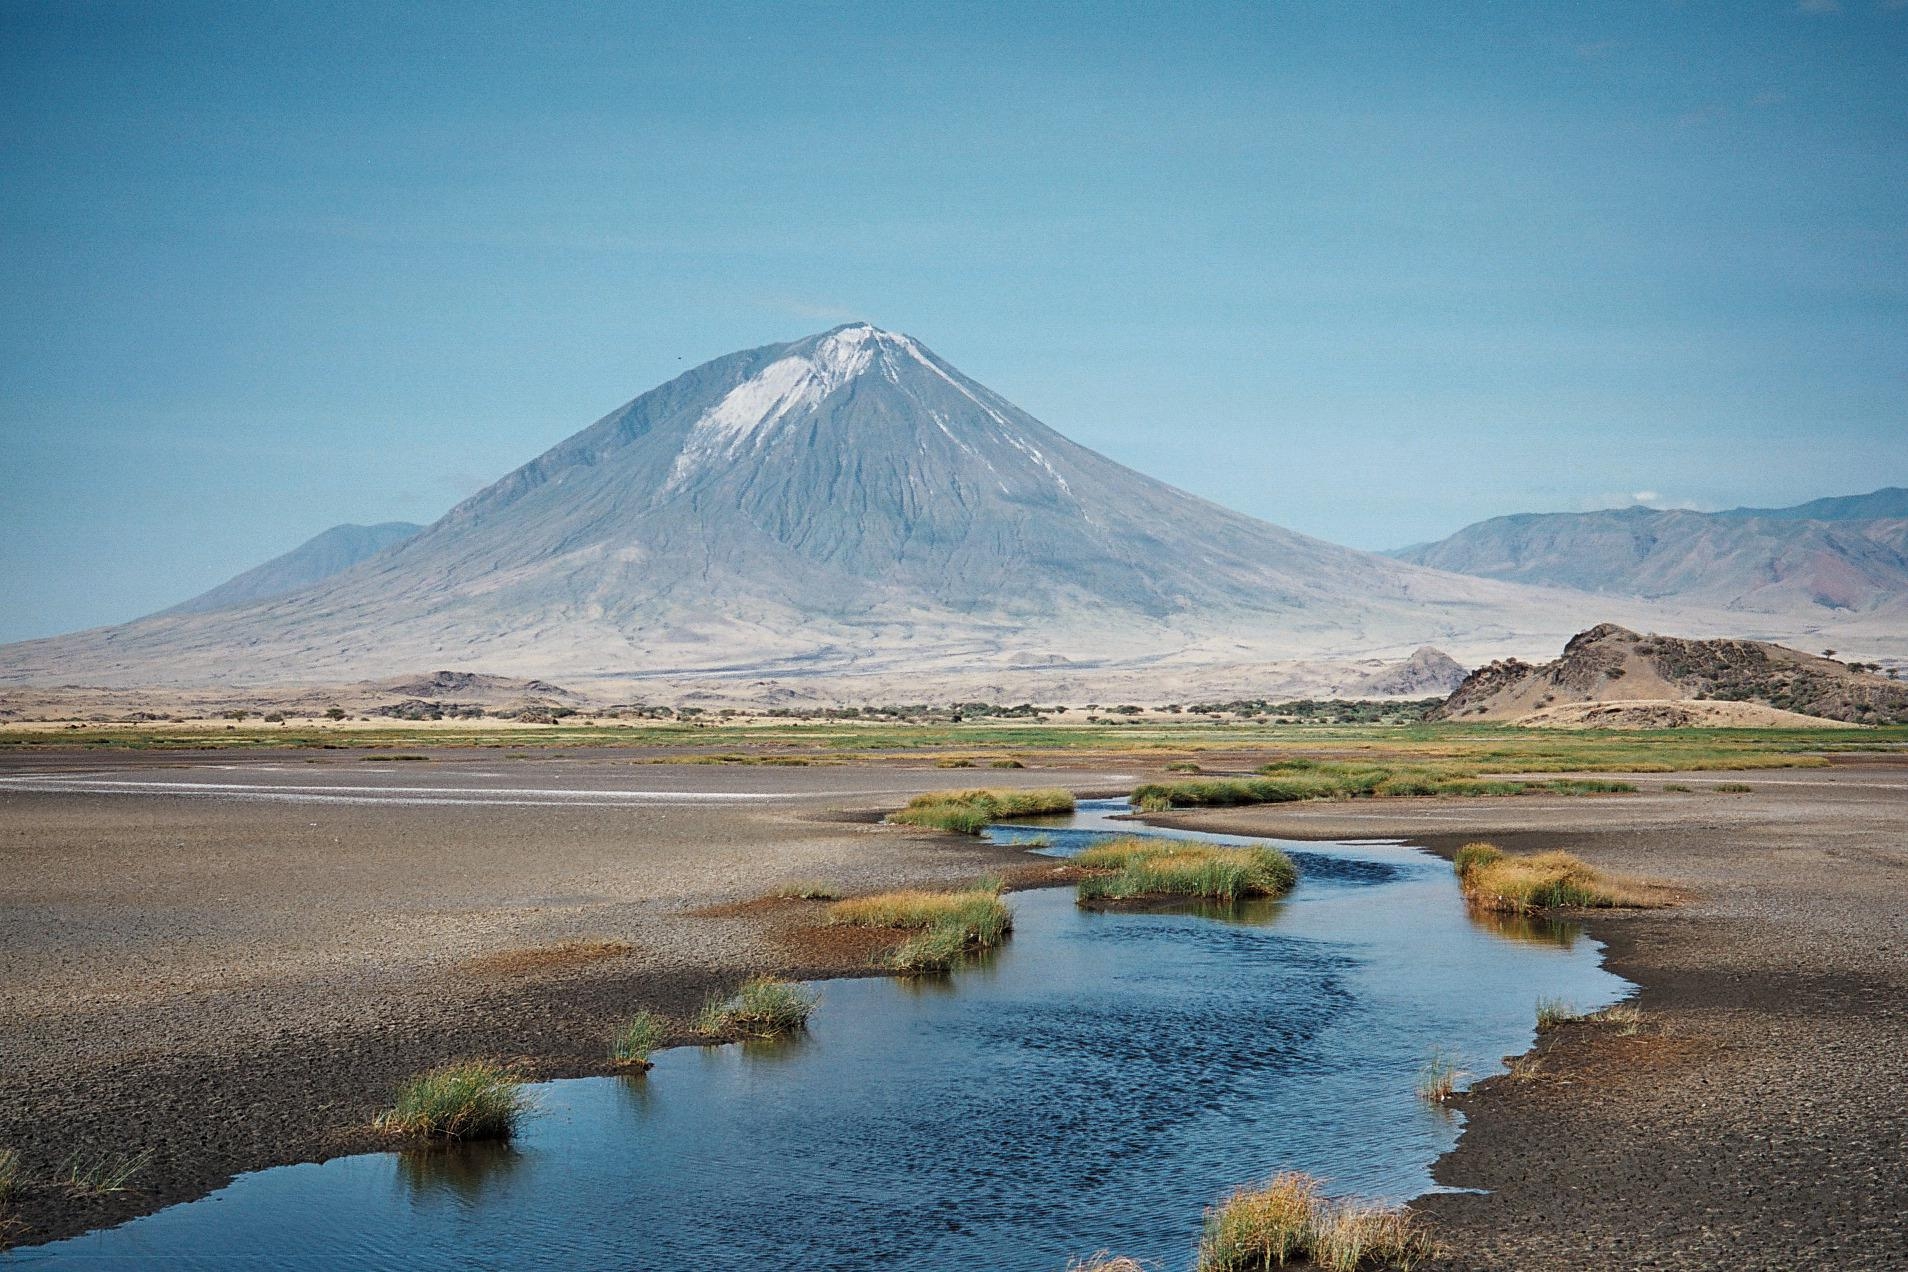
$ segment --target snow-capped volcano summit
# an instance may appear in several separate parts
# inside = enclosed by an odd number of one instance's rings
[[[0,650],[0,678],[84,678],[97,683],[306,681],[380,676],[442,666],[548,677],[901,672],[1014,666],[1017,662],[1134,668],[1162,658],[1248,660],[1409,650],[1429,641],[1457,650],[1524,634],[1549,642],[1595,618],[1551,593],[1445,574],[1321,542],[1230,511],[1141,475],[1064,438],[907,336],[855,323],[796,341],[718,357],[641,396],[464,502],[415,537],[299,592],[212,614],[174,615]],[[1275,447],[1260,458],[1275,473]]]

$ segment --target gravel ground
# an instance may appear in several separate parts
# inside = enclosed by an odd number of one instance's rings
[[[641,1007],[687,1018],[706,996],[760,970],[807,977],[865,972],[867,948],[805,938],[814,916],[784,905],[693,913],[811,879],[848,891],[958,880],[1025,861],[1025,855],[960,837],[876,825],[911,792],[985,783],[1125,789],[1132,774],[1087,768],[968,773],[895,765],[799,768],[635,764],[611,751],[509,762],[486,753],[444,752],[432,762],[362,762],[354,752],[268,756],[36,753],[0,759],[0,1055],[0,1146],[19,1149],[29,1174],[43,1176],[69,1158],[153,1151],[134,1191],[92,1199],[30,1185],[15,1198],[21,1241],[45,1241],[206,1193],[236,1172],[377,1147],[369,1122],[403,1077],[446,1059],[482,1054],[516,1061],[538,1078],[603,1072],[611,1024]]]
[[[1631,797],[1405,804],[1248,810],[1167,818],[1208,829],[1291,836],[1400,835],[1447,853],[1469,838],[1488,838],[1514,851],[1564,846],[1600,867],[1670,881],[1691,891],[1691,902],[1674,910],[1593,916],[1588,931],[1608,945],[1608,966],[1640,985],[1638,1026],[1583,1020],[1547,1032],[1513,1075],[1484,1082],[1459,1103],[1469,1120],[1459,1145],[1435,1170],[1441,1185],[1487,1192],[1431,1195],[1417,1202],[1450,1247],[1446,1268],[1875,1269],[1908,1267],[1908,820],[1908,766],[1846,765],[1824,770],[1634,778],[1646,793]],[[1750,784],[1749,794],[1715,793],[1724,780]],[[1667,781],[1692,786],[1688,794],[1661,791]]]

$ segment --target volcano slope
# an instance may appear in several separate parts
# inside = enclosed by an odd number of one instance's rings
[[[287,594],[208,613],[179,613],[0,649],[0,683],[121,685],[304,684],[371,679],[443,667],[578,682],[697,676],[890,678],[896,691],[949,675],[1069,668],[1078,679],[1115,668],[1156,673],[1307,657],[1402,656],[1428,642],[1470,661],[1553,642],[1601,617],[1641,621],[1645,604],[1453,575],[1322,542],[1210,504],[1072,443],[906,336],[854,324],[802,340],[718,357],[639,397],[456,507],[432,526],[356,565]]]

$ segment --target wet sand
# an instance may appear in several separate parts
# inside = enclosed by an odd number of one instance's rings
[[[1485,1082],[1459,1102],[1469,1121],[1459,1145],[1435,1170],[1441,1184],[1488,1193],[1432,1195],[1416,1203],[1445,1238],[1449,1268],[1875,1269],[1908,1267],[1908,911],[1908,766],[1853,763],[1822,770],[1636,777],[1645,793],[1630,797],[1306,806],[1203,813],[1157,819],[1217,830],[1296,837],[1403,836],[1447,854],[1469,839],[1486,837],[1514,851],[1563,847],[1604,868],[1670,881],[1692,893],[1679,909],[1591,916],[1587,930],[1608,945],[1607,966],[1641,986],[1637,1031],[1588,1020],[1547,1032],[1514,1075]],[[1716,794],[1715,784],[1746,782],[1750,794]],[[1688,795],[1661,791],[1667,781],[1695,787]]]

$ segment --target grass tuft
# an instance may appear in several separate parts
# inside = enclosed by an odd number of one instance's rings
[[[1716,784],[1712,789],[1720,793],[1750,793],[1753,789],[1750,785],[1738,782],[1725,782]]]
[[[1297,757],[1284,759],[1261,767],[1255,777],[1206,778],[1193,781],[1142,784],[1134,789],[1130,798],[1139,811],[1158,812],[1178,807],[1225,806],[1305,800],[1421,796],[1489,797],[1534,794],[1591,795],[1635,792],[1633,783],[1604,779],[1562,778],[1538,781],[1485,777],[1476,766],[1429,762],[1381,765],[1358,761],[1328,762]],[[1167,765],[1169,771],[1185,771],[1178,765]]]
[[[1072,863],[1082,869],[1102,872],[1080,881],[1076,896],[1081,903],[1130,901],[1145,898],[1179,896],[1197,897],[1228,903],[1251,897],[1281,896],[1297,883],[1297,870],[1287,855],[1270,847],[1225,848],[1196,841],[1129,836],[1095,845],[1072,857]]]
[[[899,891],[837,901],[829,910],[830,924],[903,930],[913,934],[887,958],[889,967],[911,975],[944,973],[969,954],[999,945],[1012,928],[1012,913],[1000,898],[1003,881],[992,876],[979,881],[976,887],[961,892]]]
[[[734,994],[713,996],[699,1012],[696,1023],[699,1030],[707,1034],[767,1038],[802,1030],[818,999],[817,993],[797,984],[772,976],[758,976],[746,981]]]
[[[401,1134],[458,1140],[507,1139],[513,1134],[521,1117],[534,1105],[532,1099],[522,1089],[522,1079],[500,1065],[483,1059],[445,1064],[410,1079],[399,1090],[395,1106],[377,1120],[381,1128]]]
[[[1302,1261],[1337,1272],[1379,1267],[1410,1269],[1433,1256],[1436,1248],[1407,1211],[1353,1201],[1331,1202],[1320,1195],[1320,1182],[1308,1175],[1288,1171],[1258,1188],[1240,1188],[1217,1206],[1208,1208],[1196,1266],[1197,1272],[1262,1272]]]
[[[649,1068],[651,1052],[660,1047],[668,1035],[668,1024],[654,1013],[645,1010],[638,1013],[616,1030],[611,1042],[611,1056],[620,1064]]]
[[[1007,817],[1070,813],[1076,804],[1071,792],[1056,788],[1023,790],[975,790],[934,792],[914,797],[902,810],[890,815],[889,822],[977,835],[991,822]]]
[[[1536,1009],[1536,1025],[1539,1031],[1549,1030],[1563,1024],[1581,1019],[1583,1014],[1572,1004],[1565,1000],[1554,997],[1542,997],[1537,1000]]]
[[[68,1157],[55,1173],[52,1182],[75,1196],[97,1196],[124,1192],[130,1187],[131,1181],[151,1163],[155,1155],[151,1148],[134,1154],[102,1154],[95,1157],[86,1157],[77,1152]]]
[[[1064,1272],[1146,1272],[1144,1265],[1128,1257],[1111,1255],[1108,1251],[1101,1251],[1082,1259],[1070,1259]]]
[[[1644,1015],[1641,1009],[1632,1003],[1619,1003],[1594,1014],[1593,1019],[1599,1022],[1615,1026],[1621,1036],[1633,1036],[1641,1031],[1644,1020]]]
[[[1417,1094],[1428,1102],[1441,1104],[1449,1101],[1456,1092],[1457,1084],[1470,1075],[1459,1067],[1452,1056],[1441,1050],[1436,1050],[1420,1071],[1417,1082]]]
[[[1517,913],[1561,907],[1649,907],[1662,904],[1662,898],[1641,882],[1609,876],[1563,851],[1515,857],[1488,843],[1470,843],[1459,849],[1452,861],[1466,900],[1481,909]]]

